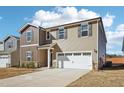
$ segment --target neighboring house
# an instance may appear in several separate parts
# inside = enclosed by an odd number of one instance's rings
[[[13,36],[9,36],[5,38],[3,42],[4,42],[4,51],[1,51],[0,54],[0,67],[6,67],[15,66],[19,66],[20,60],[20,41],[19,37]]]
[[[4,51],[4,44],[1,40],[0,43],[0,51]]]
[[[21,37],[20,38],[20,62],[21,64],[27,62],[35,62],[37,66],[41,66],[42,67],[47,66],[48,68],[52,67],[65,68],[84,69],[100,69],[105,62],[106,56],[106,45],[107,41],[103,25],[102,20],[100,17],[98,18],[90,19],[72,23],[46,28],[39,27],[31,24],[27,24],[23,26],[20,30]]]

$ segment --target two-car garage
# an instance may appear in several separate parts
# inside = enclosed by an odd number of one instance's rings
[[[87,69],[91,70],[92,68],[92,52],[87,52],[83,51],[85,52],[64,52],[64,53],[62,52],[58,52],[57,55],[57,59],[58,67],[61,68],[66,68],[81,69]]]

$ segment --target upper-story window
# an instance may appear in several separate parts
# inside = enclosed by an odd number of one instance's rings
[[[32,52],[30,51],[26,51],[26,60],[28,61],[32,61]]]
[[[13,48],[14,44],[13,46],[13,41],[7,43],[8,48]]]
[[[65,31],[64,27],[60,27],[58,33],[58,39],[64,39],[65,37]]]
[[[92,36],[92,24],[90,23],[82,23],[80,27],[79,26],[78,35],[80,37]]]
[[[81,36],[88,36],[89,32],[89,28],[88,24],[81,24]]]
[[[32,38],[32,31],[27,31],[26,34],[26,40],[27,42],[31,42]]]
[[[50,40],[51,37],[50,32],[46,32],[46,40]]]

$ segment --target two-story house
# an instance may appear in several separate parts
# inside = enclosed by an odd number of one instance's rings
[[[31,24],[27,24],[23,26],[20,30],[21,37],[20,38],[20,62],[21,64],[27,62],[35,62],[36,65],[42,67],[47,66],[48,68],[52,67],[63,68],[85,69],[100,69],[105,62],[106,52],[106,45],[107,41],[103,25],[101,17],[97,18],[70,23],[56,26],[47,28],[43,28],[39,26],[36,26]]]
[[[14,36],[10,35],[12,36],[7,36],[3,41],[4,50],[2,51],[0,51],[0,67],[5,68],[5,67],[18,66],[20,65],[20,38],[18,37]]]

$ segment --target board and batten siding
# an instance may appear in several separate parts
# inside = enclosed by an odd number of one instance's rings
[[[37,44],[39,44],[39,28],[33,27],[34,26],[30,26],[25,29],[24,30],[21,34],[20,39],[20,46],[23,45]],[[28,31],[32,31],[32,38],[31,42],[27,42],[26,39],[26,32]]]

